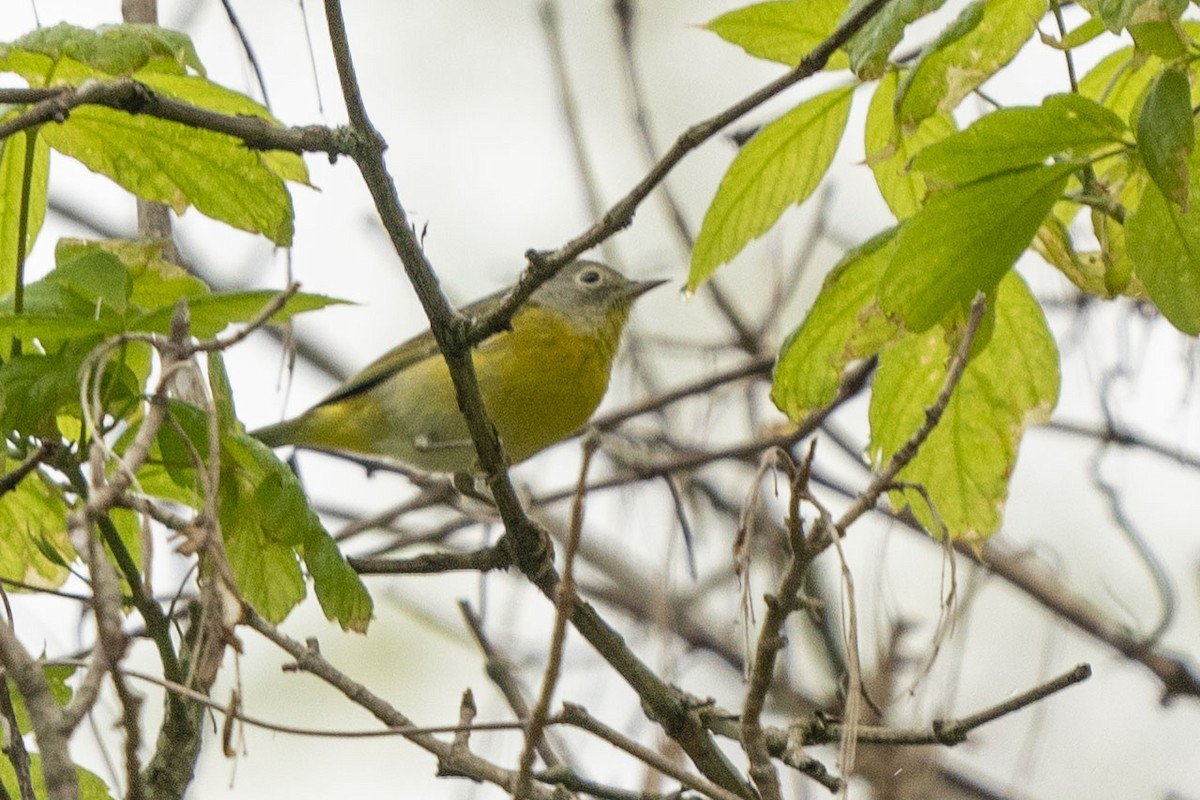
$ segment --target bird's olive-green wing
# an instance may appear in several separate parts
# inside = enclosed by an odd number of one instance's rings
[[[349,378],[317,405],[322,406],[335,403],[369,390],[403,371],[410,366],[439,353],[439,348],[431,331],[427,331],[388,351],[355,375]],[[508,290],[502,290],[463,307],[460,312],[469,318],[483,316],[497,306]]]

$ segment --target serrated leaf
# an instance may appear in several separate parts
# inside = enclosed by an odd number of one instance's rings
[[[729,42],[740,47],[752,56],[793,66],[834,31],[846,0],[769,0],[732,10],[711,20],[704,27]],[[844,69],[848,64],[845,54],[839,51],[832,55],[826,65],[826,69]]]
[[[251,290],[245,291],[204,295],[189,299],[188,306],[191,335],[201,338],[213,336],[232,324],[243,323],[254,319],[279,293],[267,290]],[[297,293],[290,297],[281,309],[270,318],[270,323],[279,324],[298,314],[346,302],[338,299],[315,294]],[[128,330],[168,333],[171,320],[175,312],[175,307],[172,303],[130,320]]]
[[[886,68],[890,54],[903,37],[905,28],[910,23],[940,8],[946,0],[894,0],[886,5],[851,38],[845,48],[849,58],[850,67],[859,78],[865,81],[880,77]],[[852,0],[839,21],[839,25],[855,14],[870,0]]]
[[[49,158],[49,148],[44,138],[35,134],[16,134],[0,141],[0,195],[6,199],[0,206],[0,295],[12,292],[16,284],[17,268],[16,259],[20,227],[21,199],[26,180],[27,150],[31,137],[34,143],[29,165],[28,196],[25,242],[25,254],[31,250],[44,220],[47,203],[47,189]],[[0,120],[7,120],[13,114],[0,114]]]
[[[966,183],[990,175],[1041,164],[1053,156],[1086,156],[1098,146],[1123,143],[1128,130],[1120,118],[1094,101],[1074,94],[1058,94],[1045,97],[1041,106],[998,109],[980,118],[965,130],[926,147],[913,158],[911,167],[947,183]]]
[[[897,219],[904,219],[916,212],[924,200],[928,188],[923,174],[908,168],[912,156],[927,146],[945,138],[955,132],[954,118],[947,114],[934,114],[922,121],[913,132],[907,133],[896,123],[893,111],[895,91],[899,78],[898,73],[892,72],[883,77],[872,96],[864,127],[866,160],[874,176],[881,195]]]
[[[963,98],[1011,60],[1035,31],[1037,23],[1046,12],[1046,0],[977,0],[965,8],[932,44],[924,50],[898,90],[896,113],[902,125],[912,125],[935,113],[952,111]]]
[[[828,275],[812,307],[801,324],[782,345],[774,370],[771,397],[776,406],[795,422],[815,410],[824,407],[836,396],[843,369],[852,361],[872,355],[900,334],[900,329],[883,315],[874,300],[879,279],[895,251],[895,228],[880,234],[848,253]]]
[[[1161,73],[1149,88],[1137,121],[1137,134],[1139,151],[1147,171],[1164,196],[1173,202],[1186,212],[1188,204],[1188,162],[1195,145],[1195,130],[1190,100],[1190,86],[1186,75],[1180,71],[1168,70]]]
[[[170,98],[222,114],[252,116],[262,119],[277,127],[283,126],[264,106],[243,94],[239,93],[199,76],[167,74],[137,74],[137,79],[158,93]],[[284,151],[253,151],[267,169],[283,180],[309,185],[309,176],[303,160],[299,154]]]
[[[15,71],[35,86],[45,85],[60,60],[68,58],[85,66],[95,74],[107,76],[125,76],[139,70],[182,73],[189,67],[202,74],[204,70],[189,37],[183,33],[147,24],[130,24],[103,26],[92,29],[61,23],[55,26],[36,29],[7,45],[0,45],[0,71]]]
[[[86,106],[75,109],[65,123],[41,128],[51,147],[84,163],[89,169],[104,175],[141,198],[166,204],[180,214],[190,205],[202,213],[241,229],[262,234],[283,247],[291,242],[293,219],[291,198],[282,180],[263,164],[259,156],[233,137],[146,116],[133,116],[107,108]]]
[[[740,151],[728,169],[704,218],[693,249],[688,287],[693,290],[707,279],[718,266],[732,259],[749,242],[766,232],[788,206],[802,202],[814,191],[832,161],[848,118],[853,89],[843,87],[809,99],[778,119],[763,127]]]
[[[944,529],[953,538],[979,543],[998,528],[1021,437],[1027,424],[1046,420],[1057,401],[1059,386],[1058,354],[1040,308],[1017,273],[1010,272],[1001,282],[988,315],[993,317],[991,337],[986,346],[974,353],[940,421],[911,462],[899,473],[898,480],[923,486],[937,515],[919,492],[910,489],[890,492],[891,503],[898,509],[907,505],[932,534],[940,537]],[[871,429],[871,452],[874,463],[883,465],[923,425],[927,406],[931,405],[945,378],[945,365],[950,352],[945,331],[939,328],[903,340],[882,353],[874,380],[869,414]]]
[[[900,226],[896,255],[880,280],[879,303],[888,314],[899,314],[908,330],[923,331],[941,321],[950,311],[968,304],[977,292],[993,288],[1027,247],[1078,165],[1065,163],[1005,173],[936,195],[915,215]]]
[[[61,491],[36,469],[12,489],[0,496],[0,529],[5,532],[0,538],[0,577],[8,581],[17,581],[34,588],[57,589],[69,575],[66,564],[74,559],[74,552],[68,540],[64,523],[66,508]],[[17,465],[7,458],[3,461],[5,474]],[[55,559],[47,555],[47,549],[57,554]],[[14,591],[17,587],[9,585],[7,590]]]
[[[365,631],[372,613],[372,602],[359,578],[348,565],[310,507],[293,472],[266,447],[245,433],[229,431],[222,434],[220,505],[220,515],[229,561],[242,596],[265,618],[278,623],[306,594],[298,560],[301,555],[313,580],[315,593],[327,618],[337,621],[346,630]]]
[[[1194,150],[1189,161],[1188,189],[1189,201],[1186,213],[1167,199],[1155,183],[1146,184],[1136,209],[1126,219],[1126,246],[1135,271],[1150,298],[1166,318],[1178,329],[1190,335],[1200,334],[1200,158]]]

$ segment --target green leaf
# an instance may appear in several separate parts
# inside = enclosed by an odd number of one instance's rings
[[[132,281],[126,267],[117,257],[102,249],[94,248],[74,252],[57,259],[57,268],[47,275],[46,281],[59,284],[95,305],[97,309],[106,306],[121,314],[127,309],[132,292]]]
[[[79,419],[79,378],[81,367],[97,340],[89,338],[72,339],[58,349],[42,354],[33,352],[11,357],[0,366],[0,430],[51,439],[75,434],[75,430],[63,431],[59,427],[63,417]],[[135,402],[140,393],[141,384],[137,377],[119,361],[112,361],[105,373],[100,388],[102,399],[115,405],[128,405]]]
[[[59,706],[63,706],[71,699],[73,692],[67,682],[72,678],[77,668],[73,666],[59,665],[44,665],[42,670],[52,697]],[[10,681],[8,685],[10,698],[12,704],[18,731],[23,735],[31,732],[32,728],[24,702],[23,698]],[[7,763],[5,758],[2,762]]]
[[[348,630],[365,631],[372,613],[372,602],[358,576],[350,568],[308,504],[295,474],[265,446],[245,433],[229,431],[222,434],[220,502],[220,517],[229,559],[241,595],[267,620],[278,622],[306,595],[298,559],[301,555],[314,582],[314,591],[326,616]]]
[[[880,77],[884,73],[890,54],[902,38],[906,26],[917,19],[939,9],[946,0],[892,0],[852,37],[845,47],[851,68],[860,79],[865,81]],[[847,20],[867,4],[870,0],[852,0],[840,19],[839,24]]]
[[[13,291],[16,283],[17,269],[16,257],[20,226],[21,195],[25,181],[27,150],[30,135],[17,134],[0,141],[0,195],[6,199],[0,206],[0,295]],[[34,143],[30,165],[27,227],[25,241],[26,256],[32,248],[43,222],[47,204],[47,189],[49,158],[49,148],[44,138],[33,134]],[[0,114],[0,120],[6,120],[14,114]]]
[[[75,771],[79,787],[78,797],[82,800],[113,800],[113,795],[103,780],[94,773],[82,767],[76,767]],[[34,791],[34,796],[39,799],[47,797],[39,753],[31,752],[29,756],[30,760],[30,770]],[[18,782],[10,759],[0,759],[0,782],[9,787],[16,787]]]
[[[1144,0],[1096,0],[1095,6],[1099,16],[1108,30],[1114,33],[1119,33],[1125,28],[1136,9],[1146,1]]]
[[[217,413],[220,430],[227,431],[234,429],[237,419],[232,389],[221,352],[212,351],[208,353],[207,370],[209,378],[209,386]]]
[[[1150,82],[1161,71],[1161,63],[1156,65],[1154,58],[1133,62],[1134,48],[1128,47],[1109,54],[1079,80],[1079,94],[1101,103],[1123,119],[1130,120],[1138,99],[1142,96]]]
[[[164,203],[180,214],[191,204],[202,213],[241,229],[262,234],[283,247],[291,242],[293,218],[291,198],[282,180],[236,138],[146,116],[133,116],[104,107],[86,106],[75,109],[65,123],[41,128],[51,147],[84,163],[89,169],[104,175],[143,199]]]
[[[899,335],[900,329],[883,315],[874,298],[878,282],[895,251],[895,228],[880,234],[848,253],[830,273],[804,321],[784,342],[775,366],[771,397],[776,406],[795,422],[815,410],[824,407],[836,396],[843,368],[852,361],[872,355]]]
[[[1136,128],[1135,113],[1143,100],[1149,86],[1165,69],[1164,60],[1155,55],[1139,53],[1132,46],[1110,53],[1079,80],[1079,93],[1101,103]],[[1200,104],[1200,82],[1192,80],[1190,101],[1193,106]],[[1200,37],[1200,23],[1186,22],[1181,25],[1192,38]],[[1188,73],[1195,78],[1197,65],[1193,64]]]
[[[723,178],[703,221],[693,249],[688,287],[693,290],[710,277],[717,267],[733,258],[750,241],[766,232],[788,206],[802,202],[814,191],[831,163],[847,121],[853,87],[837,89],[811,98],[763,128],[741,149]]]
[[[8,45],[0,45],[0,71],[15,71],[35,86],[46,85],[51,82],[56,66],[65,58],[83,65],[99,76],[127,76],[139,70],[182,73],[189,67],[202,75],[204,71],[189,37],[183,33],[147,24],[131,24],[104,26],[91,29],[61,23],[56,26],[36,29]]]
[[[62,585],[69,575],[66,565],[74,559],[74,552],[68,540],[64,522],[66,507],[61,491],[36,469],[11,490],[0,496],[0,529],[5,532],[0,538],[0,578],[10,581],[18,581],[35,588],[55,589]],[[10,471],[18,464],[10,459],[3,459],[4,474]],[[17,588],[9,584],[6,589],[13,591]]]
[[[26,314],[21,316],[12,316],[0,315],[0,337],[8,338],[15,337],[27,343],[36,339],[50,346],[55,346],[69,340],[87,338],[98,341],[105,336],[120,332],[124,328],[119,321],[110,317],[100,320],[92,320],[82,317],[64,317],[52,314]]]
[[[1045,98],[1041,106],[999,109],[982,117],[965,130],[931,145],[917,154],[911,164],[912,168],[949,183],[965,183],[999,173],[1041,164],[1055,155],[1086,156],[1098,146],[1122,143],[1128,131],[1121,119],[1094,101],[1074,94],[1055,94]]]
[[[1161,73],[1149,88],[1137,122],[1137,134],[1139,149],[1147,171],[1164,196],[1186,211],[1188,206],[1188,161],[1195,144],[1195,131],[1190,100],[1190,87],[1186,73],[1174,70],[1168,70]]]
[[[899,314],[908,330],[923,331],[941,321],[950,312],[969,303],[978,290],[990,291],[1027,247],[1078,165],[1070,163],[1030,168],[1002,174],[933,196],[926,206],[901,226],[896,255],[881,279],[879,290],[880,305],[888,314]]]
[[[912,125],[935,113],[952,111],[964,97],[1011,60],[1035,31],[1037,23],[1046,12],[1046,0],[977,0],[965,8],[954,22],[922,53],[898,90],[896,113],[902,125]]]
[[[118,259],[125,267],[130,285],[129,303],[139,308],[150,309],[173,305],[181,297],[193,298],[210,293],[208,287],[181,267],[166,261],[163,257],[164,242],[154,241],[64,239],[58,241],[55,252],[56,262],[60,267],[93,251],[101,251]]]
[[[247,322],[255,318],[279,293],[268,290],[251,290],[198,296],[188,300],[191,335],[201,338],[213,336],[232,324]],[[299,293],[289,298],[282,308],[269,319],[276,324],[284,322],[299,313],[316,310],[345,301],[320,295]],[[129,330],[168,333],[171,320],[175,312],[175,305],[171,303],[129,321]]]
[[[156,92],[170,98],[222,114],[259,117],[277,127],[283,126],[264,106],[243,94],[234,91],[199,76],[167,74],[138,74],[137,79]],[[309,176],[302,157],[298,154],[284,151],[252,151],[267,169],[281,179],[309,185]]]
[[[1184,33],[1177,18],[1152,18],[1129,24],[1129,33],[1139,53],[1152,53],[1160,58],[1171,60],[1180,59],[1188,53],[1188,38]],[[1141,8],[1157,8],[1152,4],[1146,4]],[[1140,13],[1133,16],[1139,17]]]
[[[912,133],[907,133],[896,123],[893,111],[895,91],[899,78],[898,73],[892,72],[883,77],[872,96],[865,123],[865,143],[866,161],[874,176],[882,196],[897,219],[905,219],[917,211],[923,202],[928,188],[923,174],[908,167],[913,155],[932,143],[939,141],[955,132],[954,119],[948,114],[934,114],[923,120]]]
[[[755,57],[794,66],[816,46],[828,37],[835,29],[846,0],[770,0],[733,10],[711,20],[704,27]],[[839,51],[832,56],[826,65],[826,69],[844,69],[848,63],[846,56]]]
[[[898,509],[908,505],[924,526],[939,538],[944,531],[952,537],[979,543],[998,528],[1021,436],[1026,425],[1047,419],[1057,400],[1059,385],[1058,354],[1040,308],[1017,273],[1010,272],[1001,282],[988,315],[994,317],[990,341],[973,355],[940,421],[913,460],[899,473],[898,480],[924,487],[937,516],[920,493],[911,489],[890,492],[891,503]],[[939,328],[903,340],[881,354],[870,403],[871,451],[873,462],[883,465],[925,422],[925,409],[932,404],[944,380],[949,350],[945,331]]]
[[[1103,22],[1098,17],[1090,17],[1070,31],[1060,40],[1056,41],[1043,34],[1042,39],[1044,43],[1057,49],[1066,50],[1071,50],[1081,46],[1093,40],[1104,33],[1105,29]]]
[[[135,564],[143,564],[143,532],[149,537],[149,531],[143,529],[144,520],[139,514],[127,509],[116,508],[109,510],[106,514],[126,552]],[[133,596],[126,575],[118,569],[117,576],[122,595]],[[105,540],[104,547],[111,560],[115,558],[112,546]]]
[[[1188,166],[1188,189],[1189,201],[1186,213],[1166,198],[1156,184],[1148,184],[1135,211],[1128,216],[1126,223],[1126,245],[1135,270],[1150,298],[1166,318],[1178,329],[1190,335],[1200,334],[1200,156],[1193,150]]]
[[[1107,299],[1116,295],[1108,286],[1106,279],[1107,271],[1102,251],[1080,252],[1075,247],[1066,224],[1051,214],[1040,228],[1032,244],[1034,250],[1058,270],[1082,291]]]

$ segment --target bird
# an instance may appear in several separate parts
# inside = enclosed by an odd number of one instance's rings
[[[632,280],[602,263],[581,259],[570,262],[538,287],[513,315],[509,327],[474,346],[472,356],[481,396],[511,465],[522,461],[571,435],[589,419],[606,392],[617,348],[634,301],[665,280]],[[250,432],[256,439],[273,448],[286,445],[390,460],[426,473],[472,474],[479,471],[477,456],[447,367],[432,332],[427,331],[391,349],[299,416]],[[478,300],[460,310],[468,318],[481,318],[497,307],[508,290]]]

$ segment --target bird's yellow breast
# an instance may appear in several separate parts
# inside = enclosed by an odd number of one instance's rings
[[[598,330],[581,329],[563,316],[531,304],[514,317],[512,329],[488,339],[472,352],[482,397],[511,462],[521,461],[570,434],[589,418],[607,390],[609,372],[625,314]],[[307,445],[379,454],[431,472],[468,472],[476,467],[476,454],[458,404],[448,368],[440,354],[421,360],[368,390],[310,410],[302,437]]]

